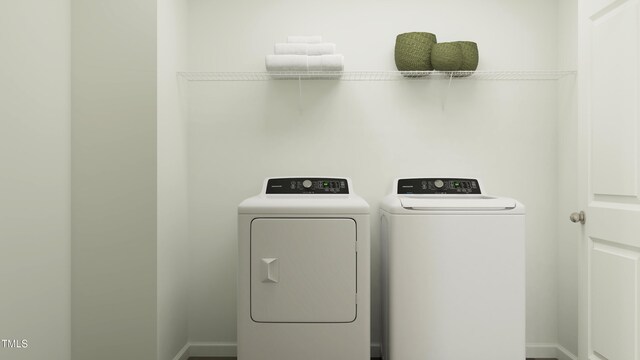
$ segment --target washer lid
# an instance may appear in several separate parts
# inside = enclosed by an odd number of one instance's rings
[[[482,196],[478,196],[458,198],[443,196],[398,197],[401,204],[404,209],[415,210],[497,210],[514,209],[517,204],[514,199],[506,198],[500,198],[481,195]]]

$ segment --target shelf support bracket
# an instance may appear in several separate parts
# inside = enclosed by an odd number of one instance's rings
[[[446,104],[450,89],[452,81],[453,76],[453,72],[450,72],[449,75],[449,79],[446,91],[445,92],[442,100],[441,107],[442,111],[444,111],[446,107]]]
[[[298,96],[298,109],[301,114],[302,110],[302,87],[301,76],[298,76],[298,91],[299,89]]]

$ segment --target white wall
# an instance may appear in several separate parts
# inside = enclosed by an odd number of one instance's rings
[[[155,360],[157,356],[157,275],[156,138],[157,89],[156,26],[156,0],[118,0],[106,1],[72,0],[71,13],[72,34],[71,59],[72,110],[71,133],[72,154],[71,158],[72,270],[72,359],[126,359]]]
[[[558,242],[558,344],[572,354],[577,356],[578,350],[578,258],[580,238],[580,226],[569,222],[569,214],[575,211],[579,211],[578,203],[578,146],[577,83],[575,77],[561,80],[559,90],[558,145],[558,215],[557,220]],[[578,0],[564,0],[559,2],[559,67],[565,69],[577,69],[577,30]]]
[[[186,115],[184,110],[186,104],[181,97],[176,72],[185,68],[187,51],[186,46],[186,24],[187,2],[183,0],[158,0],[157,47],[158,74],[157,103],[158,109],[157,113],[158,199],[157,277],[158,359],[165,360],[172,359],[188,343],[188,310],[187,306],[188,286],[188,257],[187,200]]]
[[[489,193],[516,197],[527,205],[527,343],[557,343],[556,219],[557,139],[557,82],[455,82],[447,92],[447,82],[338,82],[328,81],[302,82],[302,103],[298,104],[298,83],[294,81],[242,82],[190,83],[189,88],[189,161],[190,301],[189,333],[191,342],[235,343],[236,207],[241,200],[259,192],[263,177],[308,174],[352,176],[356,191],[372,204],[372,282],[372,343],[380,342],[379,244],[377,208],[395,176],[465,174],[482,178]],[[276,2],[190,0],[189,5],[189,69],[193,71],[264,71],[264,55],[272,52],[273,44],[292,34],[321,34],[345,55],[346,70],[394,70],[393,57],[395,34],[408,31],[430,31],[437,34],[439,41],[474,40],[480,45],[480,69],[556,69],[558,57],[557,29],[558,1],[514,1],[510,0],[437,2],[411,1],[282,1]],[[441,107],[446,93],[446,109]]]
[[[17,2],[6,1],[0,2],[0,43],[3,50],[0,59],[0,159],[0,340],[27,340],[27,349],[7,349],[0,344],[0,359],[41,359],[68,360],[70,352],[70,293],[69,132],[70,103],[69,34],[69,0],[54,0],[48,1],[26,0]]]

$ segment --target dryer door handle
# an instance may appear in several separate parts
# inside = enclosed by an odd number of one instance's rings
[[[279,283],[279,262],[277,258],[262,258],[261,264],[262,276],[263,280],[261,281],[264,283]]]

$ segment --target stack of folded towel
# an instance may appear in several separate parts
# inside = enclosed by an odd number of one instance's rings
[[[343,71],[344,67],[344,59],[342,54],[335,54],[335,44],[331,43],[323,43],[321,36],[288,36],[286,43],[276,43],[274,47],[274,55],[267,55],[265,61],[267,71],[279,72],[284,71],[296,71],[300,72],[311,71]]]

